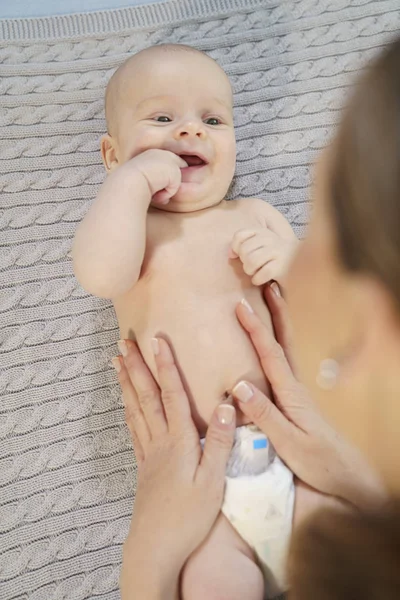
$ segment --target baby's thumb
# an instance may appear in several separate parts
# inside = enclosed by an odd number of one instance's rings
[[[213,479],[221,483],[221,489],[223,489],[226,468],[229,456],[233,445],[236,423],[236,412],[234,407],[229,404],[220,404],[215,411],[213,415],[206,434],[204,449],[200,465],[201,477],[209,482]]]
[[[271,400],[253,385],[245,381],[241,381],[233,388],[232,393],[235,399],[239,401],[239,406],[244,415],[260,428],[270,441],[279,455],[283,458],[288,446],[288,440],[291,440],[293,435],[293,425]]]

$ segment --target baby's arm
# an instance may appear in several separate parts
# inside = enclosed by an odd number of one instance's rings
[[[187,166],[185,162],[173,153],[161,150],[149,150],[133,158],[111,173],[101,187],[96,199],[78,228],[75,236],[72,253],[76,277],[87,291],[97,296],[108,298],[115,298],[128,291],[138,280],[144,256],[146,244],[146,219],[148,208],[152,199],[157,194],[159,204],[166,204],[177,191],[181,182],[180,168]]]
[[[273,207],[264,201],[257,199],[248,199],[239,201],[246,210],[251,212],[256,218],[259,226],[239,230],[234,235],[231,246],[231,258],[238,258],[242,261],[244,272],[251,277],[254,285],[263,285],[269,281],[275,280],[282,284],[282,280],[286,274],[289,264],[297,248],[299,242],[290,225],[283,215]]]

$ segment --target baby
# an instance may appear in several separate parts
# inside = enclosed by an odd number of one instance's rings
[[[185,46],[167,45],[145,49],[126,61],[113,75],[106,90],[106,117],[108,133],[101,140],[101,154],[108,176],[76,234],[73,249],[74,270],[78,279],[87,292],[113,300],[122,338],[135,338],[150,369],[156,374],[150,339],[156,335],[169,339],[185,378],[194,420],[202,436],[214,410],[240,379],[250,380],[266,393],[270,392],[252,344],[236,320],[235,305],[244,297],[270,328],[272,323],[259,286],[273,279],[280,282],[298,242],[286,219],[262,199],[249,198],[228,202],[224,199],[234,175],[236,155],[231,86],[227,76],[214,60],[201,52]],[[283,585],[285,556],[291,529],[294,493],[292,475],[271,449],[266,438],[239,413],[237,437],[228,469],[224,508],[210,537],[189,560],[182,575],[181,593],[184,600],[260,599],[274,596]]]

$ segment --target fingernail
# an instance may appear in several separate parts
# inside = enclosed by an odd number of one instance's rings
[[[250,313],[254,313],[254,312],[251,306],[245,298],[244,297],[241,301],[241,303]]]
[[[125,340],[119,340],[117,343],[117,345],[123,357],[126,357],[128,353],[128,349]]]
[[[240,381],[233,389],[233,394],[240,402],[244,403],[248,401],[253,395],[253,391],[247,383],[243,381]]]
[[[160,350],[159,347],[159,342],[157,338],[153,338],[152,337],[151,342],[153,353],[154,355],[158,355]]]
[[[221,424],[226,425],[230,425],[233,423],[235,414],[235,409],[232,405],[226,404],[220,404],[217,409],[217,414],[218,420]]]
[[[111,363],[112,365],[115,369],[117,373],[120,373],[121,369],[121,365],[118,357],[115,357],[111,359]]]
[[[276,282],[272,282],[270,285],[270,286],[272,290],[275,294],[277,297],[281,297],[281,294],[280,289],[277,283]]]

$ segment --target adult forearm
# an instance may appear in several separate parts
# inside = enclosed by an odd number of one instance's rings
[[[74,268],[76,276],[84,288],[94,295],[111,298],[121,295],[134,285],[138,279],[145,251],[146,237],[146,216],[151,197],[149,187],[144,177],[139,173],[121,173],[117,172],[110,175],[101,188],[95,201],[77,230],[73,247]]]
[[[145,541],[141,542],[137,541],[133,542],[128,539],[124,546],[123,559],[120,582],[121,600],[137,600],[141,598],[148,600],[179,600],[179,577],[181,568],[179,565],[169,564],[168,560],[159,560],[157,547],[150,548]],[[165,552],[165,558],[168,558],[168,552]]]
[[[354,473],[344,478],[340,491],[340,496],[361,511],[366,511],[378,509],[387,503],[389,498],[387,490],[379,477],[375,471],[371,469],[369,465],[363,463],[359,465],[359,469],[355,469]]]

